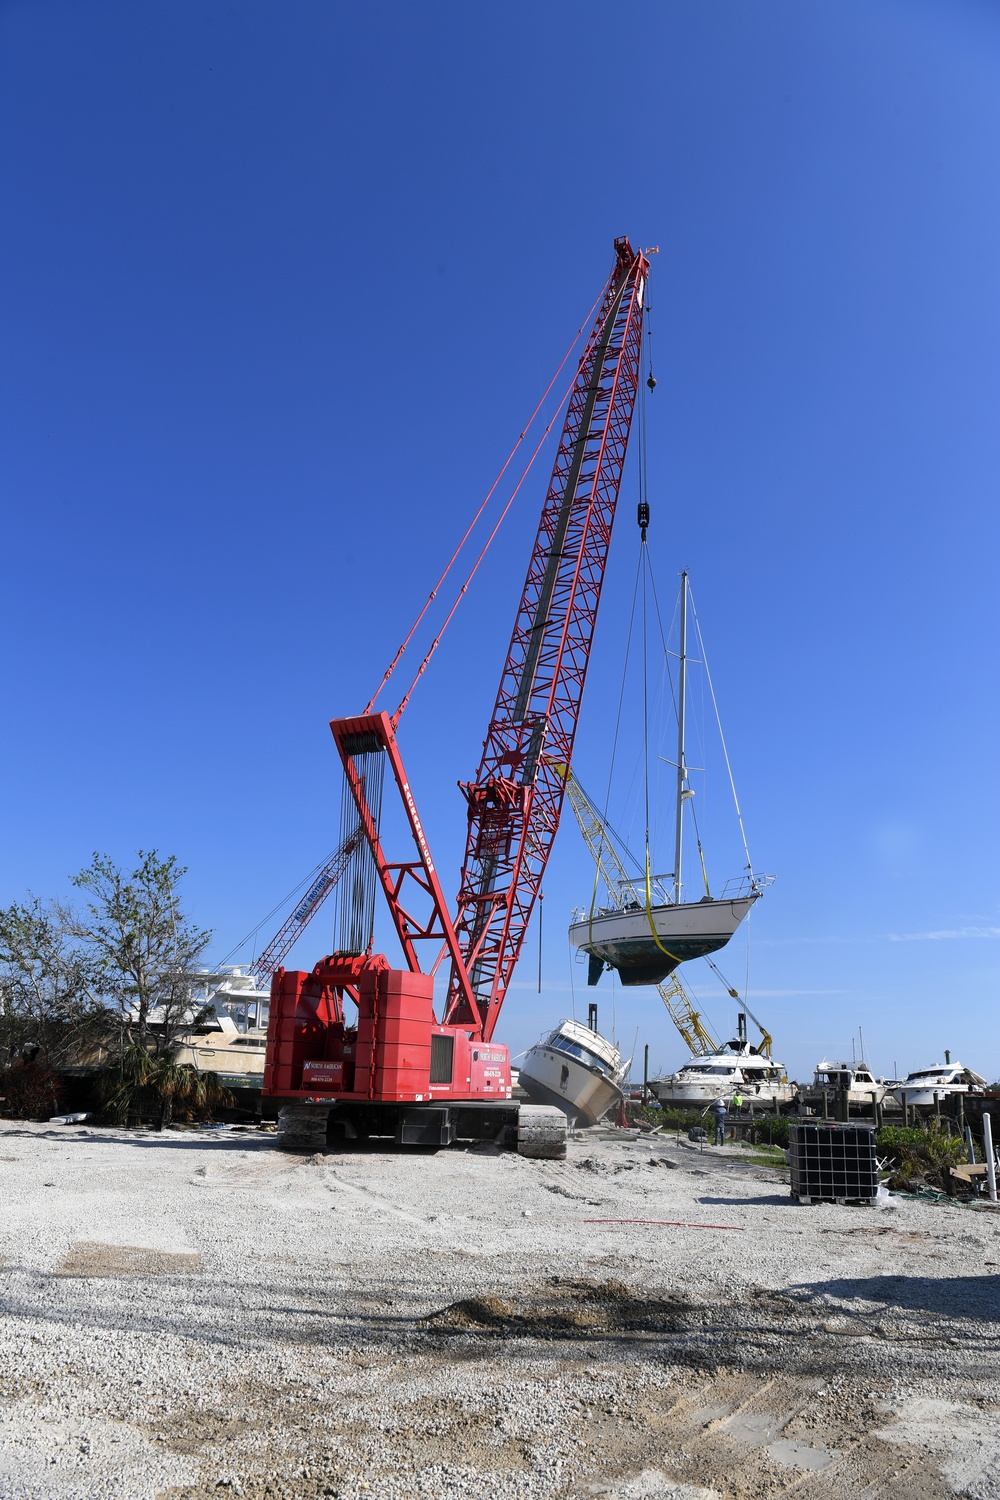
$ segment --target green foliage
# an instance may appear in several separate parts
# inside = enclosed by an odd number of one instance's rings
[[[711,1133],[714,1129],[714,1123],[710,1116],[697,1109],[682,1110],[675,1108],[667,1108],[659,1112],[657,1116],[657,1122],[662,1124],[665,1131],[678,1131],[684,1134],[690,1129],[696,1127],[704,1128]]]
[[[771,1114],[755,1119],[749,1137],[755,1144],[768,1145],[787,1150],[789,1140],[789,1117]]]
[[[14,904],[0,911],[0,1062],[12,1062],[21,1055],[40,1055],[46,1062],[58,1065],[81,1055],[107,1038],[109,1015],[96,992],[96,970],[86,950],[73,939],[61,912],[34,899],[29,905]]]
[[[20,1059],[0,1071],[0,1108],[7,1117],[17,1119],[44,1120],[60,1110],[60,1081],[56,1073],[39,1061]]]
[[[930,1126],[888,1126],[876,1133],[877,1149],[890,1157],[889,1187],[898,1191],[912,1191],[925,1187],[945,1189],[946,1168],[967,1161],[967,1148],[963,1137],[949,1134],[943,1129]]]
[[[787,1164],[785,1151],[777,1146],[772,1147],[764,1146],[750,1153],[740,1160],[746,1160],[754,1165],[772,1168],[783,1169]]]
[[[125,1048],[117,1060],[102,1073],[97,1086],[101,1117],[106,1123],[124,1126],[137,1117],[155,1117],[166,1121],[172,1118],[182,1121],[211,1118],[215,1111],[233,1105],[233,1095],[220,1083],[216,1073],[197,1071],[189,1065],[178,1065],[169,1054],[155,1054],[136,1044]]]
[[[91,865],[74,877],[73,883],[90,896],[85,915],[65,913],[69,930],[81,942],[94,968],[101,994],[115,1007],[133,1042],[143,1049],[151,1035],[156,1051],[168,1051],[176,1034],[190,1023],[191,984],[212,933],[194,928],[179,909],[178,883],[185,872],[173,855],[161,860],[157,852],[139,851],[139,865],[129,873],[122,872],[107,855],[94,854]],[[149,1031],[151,1020],[156,1022],[155,1036]]]

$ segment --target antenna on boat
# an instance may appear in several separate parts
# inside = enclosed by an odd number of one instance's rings
[[[674,878],[674,899],[676,904],[681,904],[682,872],[682,849],[683,835],[682,812],[685,795],[685,783],[688,775],[685,759],[687,648],[688,574],[685,569],[681,575],[678,705],[678,732]]]

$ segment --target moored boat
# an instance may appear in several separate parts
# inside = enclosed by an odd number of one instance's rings
[[[803,1102],[815,1107],[822,1104],[824,1097],[829,1101],[835,1096],[842,1097],[846,1092],[847,1104],[870,1108],[875,1104],[881,1104],[887,1095],[888,1087],[885,1080],[875,1078],[868,1064],[863,1061],[848,1063],[824,1059],[817,1064],[812,1084],[799,1091]]]
[[[178,1064],[193,1066],[197,1072],[212,1072],[217,1074],[221,1083],[231,1089],[258,1089],[262,1087],[267,1035],[266,1031],[231,1032],[219,1029],[205,1032],[189,1033],[179,1038],[176,1043],[175,1060]]]
[[[947,1052],[945,1063],[932,1065],[909,1073],[906,1078],[893,1088],[893,1092],[901,1104],[911,1107],[930,1108],[957,1094],[979,1093],[985,1090],[987,1083],[985,1078],[958,1062],[952,1063]]]

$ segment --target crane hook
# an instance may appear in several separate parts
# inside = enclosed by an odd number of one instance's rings
[[[646,384],[649,390],[652,391],[655,389],[657,383],[652,373],[650,373],[647,379]]]
[[[646,542],[646,533],[650,518],[650,510],[648,502],[644,501],[639,501],[637,508],[637,521],[641,531],[641,540],[643,544]]]

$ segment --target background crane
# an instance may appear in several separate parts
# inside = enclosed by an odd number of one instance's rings
[[[250,972],[269,987],[271,978],[329,896],[333,893],[362,837],[360,826],[345,838],[324,865],[292,912],[262,952],[248,967]]]

